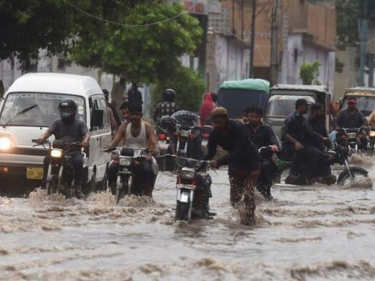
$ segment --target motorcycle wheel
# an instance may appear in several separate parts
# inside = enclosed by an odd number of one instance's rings
[[[350,171],[354,178],[354,179],[352,180],[357,181],[361,179],[369,177],[368,176],[368,172],[362,168],[358,167],[350,167]],[[344,170],[339,176],[337,182],[337,184],[342,185],[346,185],[351,183],[351,178],[349,173],[348,170]]]
[[[189,210],[190,204],[188,203],[177,201],[175,217],[176,222],[178,220],[182,220],[189,221]]]
[[[125,186],[126,186],[128,185],[124,183],[118,183],[116,187],[116,191],[115,196],[116,205],[118,205],[118,204],[123,197],[125,196]]]
[[[275,182],[281,184],[285,184],[285,181],[287,177],[289,174],[291,167],[291,163],[285,163],[279,167],[278,168],[278,172]]]
[[[50,180],[52,181],[47,181],[46,184],[47,195],[50,195],[57,192],[58,188],[58,182],[56,178],[54,179]]]

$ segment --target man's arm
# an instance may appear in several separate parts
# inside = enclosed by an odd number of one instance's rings
[[[128,123],[127,122],[123,122],[125,123],[122,123],[117,132],[111,143],[109,144],[108,148],[112,148],[118,145],[118,144],[123,138],[123,143],[125,143],[125,134]]]
[[[153,127],[147,122],[145,122],[146,135],[149,146],[149,148],[153,150],[153,154],[156,155],[158,155],[160,151],[159,150],[157,138],[154,131]]]
[[[208,154],[203,158],[206,160],[212,160],[214,157],[216,153],[217,147],[217,140],[218,136],[217,135],[217,131],[214,130],[210,133],[207,145]]]

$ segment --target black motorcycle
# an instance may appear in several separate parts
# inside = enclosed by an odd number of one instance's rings
[[[357,128],[342,128],[342,133],[340,134],[346,134],[347,143],[348,143],[351,153],[354,154],[362,155],[362,154],[367,152],[367,147],[369,135],[367,131],[364,127],[361,127]]]
[[[368,171],[361,167],[349,165],[348,157],[351,156],[352,151],[350,146],[351,138],[349,138],[345,129],[339,129],[337,131],[333,149],[325,152],[327,164],[328,163],[331,165],[335,164],[339,164],[343,166],[343,171],[339,175],[337,179],[336,184],[340,185],[344,185],[348,183],[353,182],[359,178],[364,178],[368,176]],[[285,175],[289,173],[292,162],[276,161],[278,165],[279,170],[277,180],[278,183],[284,184]],[[311,185],[309,179],[302,178],[291,184],[301,185]],[[301,169],[306,169],[306,167],[302,166]]]
[[[189,221],[193,218],[200,218],[211,219],[214,214],[209,212],[209,198],[212,196],[210,187],[212,183],[211,177],[208,173],[209,167],[209,161],[199,160],[177,156],[176,161],[180,166],[177,177],[176,190],[177,188],[176,205],[175,220],[184,220]]]
[[[171,156],[175,163],[175,168],[178,174],[176,187],[177,191],[176,220],[185,220],[189,221],[192,217],[200,218],[211,218],[215,214],[209,211],[209,198],[212,197],[211,190],[211,177],[207,172],[209,165],[209,161],[195,160],[203,158],[203,153],[201,146],[202,128],[195,126],[189,126],[176,123],[172,120],[164,117],[163,122],[169,125],[168,131],[172,137],[171,145],[168,152],[175,155],[168,154],[161,157]],[[192,216],[192,210],[195,215]]]
[[[116,162],[118,168],[117,173],[116,186],[110,186],[112,194],[115,195],[116,206],[122,198],[126,195],[137,195],[142,196],[143,192],[142,179],[136,178],[135,173],[135,167],[144,161],[151,152],[149,149],[144,149],[136,150],[132,148],[114,148],[110,150],[112,154],[112,161]]]
[[[82,150],[82,146],[80,142],[69,143],[59,140],[55,140],[51,142],[47,140],[41,145],[46,146],[44,145],[48,144],[49,156],[49,164],[47,173],[45,181],[45,186],[48,195],[55,193],[60,193],[66,196],[66,198],[72,198],[74,195],[74,172],[73,163],[72,159],[71,152],[76,151],[80,151],[83,155],[84,158],[86,158],[86,154]],[[37,143],[36,138],[31,141]]]

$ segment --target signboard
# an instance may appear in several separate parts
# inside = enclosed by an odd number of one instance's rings
[[[197,14],[204,15],[208,15],[209,9],[208,0],[176,0],[170,2],[175,2],[183,4],[186,10],[187,11],[191,14]]]

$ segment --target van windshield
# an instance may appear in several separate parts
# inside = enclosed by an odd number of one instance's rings
[[[265,116],[274,117],[280,117],[284,118],[295,111],[295,104],[296,100],[302,98],[306,99],[308,104],[316,103],[315,102],[315,98],[314,96],[296,95],[272,95],[269,99],[266,110],[265,115]]]
[[[76,118],[86,122],[85,103],[84,99],[85,98],[71,95],[48,93],[11,93],[5,98],[0,117],[0,125],[4,125],[8,123],[9,126],[25,126],[48,127],[52,124],[53,121],[60,118],[58,107],[60,101],[64,99],[71,99],[75,101],[77,105],[77,111]]]
[[[353,96],[355,97],[357,102],[356,107],[359,110],[366,116],[368,116],[375,108],[375,96]],[[342,109],[346,109],[347,107],[347,97],[346,97],[341,107]]]
[[[229,118],[242,118],[243,114],[243,110],[247,107],[253,104],[257,104],[263,107],[265,106],[266,101],[268,97],[268,93],[263,91],[256,90],[236,89],[220,89],[218,99],[218,104],[223,107],[227,109]]]

